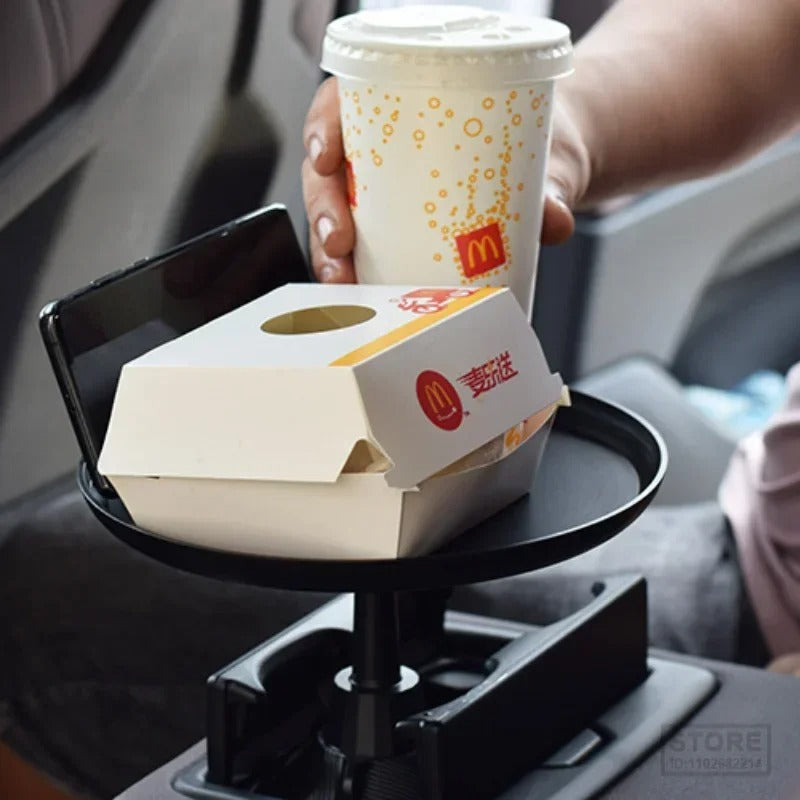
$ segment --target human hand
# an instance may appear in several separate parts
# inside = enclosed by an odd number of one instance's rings
[[[343,145],[339,116],[338,90],[335,78],[325,81],[318,90],[308,112],[303,135],[307,155],[302,166],[302,181],[305,205],[310,224],[310,249],[312,266],[319,280],[328,283],[350,283],[355,281],[352,254],[355,242],[355,227],[347,200]],[[553,132],[545,186],[546,195],[541,234],[542,244],[558,244],[568,240],[574,229],[573,211],[585,192],[589,181],[589,158],[574,114],[567,101],[561,102],[560,94],[554,110]]]
[[[343,143],[340,124],[337,80],[331,77],[320,86],[310,106],[304,128],[303,137],[307,155],[302,166],[302,183],[305,206],[310,225],[310,251],[312,267],[319,281],[329,283],[351,283],[355,281],[352,254],[355,242],[355,228],[347,198]]]

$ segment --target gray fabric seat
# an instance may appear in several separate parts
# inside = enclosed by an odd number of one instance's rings
[[[80,72],[117,11],[125,4],[126,0],[56,0],[49,2],[0,3],[0,140],[0,148],[49,106]]]
[[[142,556],[113,538],[95,520],[69,476],[0,510],[0,654],[0,735],[17,753],[72,790],[98,799],[111,797],[197,739],[203,732],[205,677],[294,621],[330,596],[256,589],[182,573]]]

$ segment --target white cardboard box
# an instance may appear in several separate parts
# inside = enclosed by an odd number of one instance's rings
[[[551,374],[538,341],[518,303],[507,289],[419,289],[414,287],[290,284],[137,358],[123,367],[99,464],[138,525],[161,536],[214,549],[288,557],[327,558],[390,558],[427,552],[525,494],[531,485],[555,410],[565,392],[560,376]]]

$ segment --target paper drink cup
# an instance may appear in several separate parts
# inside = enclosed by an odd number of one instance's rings
[[[349,202],[356,225],[355,265],[358,282],[434,286],[509,286],[529,317],[532,311],[543,206],[544,175],[549,149],[555,80],[571,71],[572,46],[568,27],[549,19],[524,17],[459,6],[409,6],[386,10],[364,11],[335,20],[327,27],[321,67],[338,78]]]

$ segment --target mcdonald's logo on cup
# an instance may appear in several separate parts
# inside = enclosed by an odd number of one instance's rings
[[[503,245],[501,228],[498,223],[494,222],[486,226],[455,237],[457,248],[465,277],[472,278],[495,269],[503,265],[506,260],[506,256]]]
[[[463,407],[457,391],[447,378],[435,371],[425,370],[417,377],[416,390],[419,405],[429,420],[438,427],[446,431],[454,431],[460,426],[464,416]]]

